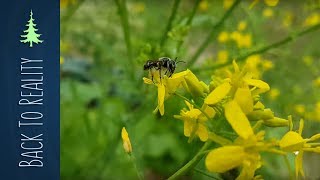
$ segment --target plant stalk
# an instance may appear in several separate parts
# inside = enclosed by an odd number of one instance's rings
[[[263,53],[269,50],[280,46],[288,43],[294,40],[298,37],[300,37],[311,32],[315,31],[320,29],[320,23],[310,27],[292,34],[286,37],[281,40],[271,44],[255,49],[231,58],[230,60],[225,63],[211,66],[203,68],[197,68],[193,69],[194,72],[201,71],[213,70],[224,67],[230,64],[231,64],[234,59],[238,62],[244,61],[246,58],[252,55],[259,54]]]
[[[174,20],[177,13],[177,10],[181,0],[175,0],[174,3],[172,10],[172,12],[170,16],[169,20],[163,35],[162,36],[160,43],[160,47],[164,47],[163,46],[167,38],[167,35],[170,30],[171,30],[173,21]]]
[[[224,24],[225,20],[230,16],[233,11],[240,2],[242,0],[236,0],[233,4],[226,12],[216,24],[214,25],[213,26],[210,32],[205,40],[200,46],[194,55],[189,62],[188,61],[186,67],[190,67],[197,61],[199,57],[202,53],[208,46],[211,41],[216,37],[221,28]]]

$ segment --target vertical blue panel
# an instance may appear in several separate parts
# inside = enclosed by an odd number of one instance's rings
[[[0,15],[1,19],[0,28],[0,95],[0,118],[1,122],[0,127],[0,179],[17,180],[55,180],[59,179],[60,148],[59,145],[59,123],[60,119],[59,110],[59,38],[60,34],[59,17],[59,0],[53,0],[48,1],[40,0],[34,0],[30,1],[20,0],[1,1],[1,7]],[[38,44],[33,43],[33,47],[29,47],[30,43],[21,43],[20,39],[26,39],[19,36],[28,33],[23,31],[29,29],[26,25],[30,19],[30,12],[32,9],[35,27],[39,30],[35,32],[42,35],[37,39],[44,41]],[[34,61],[21,60],[22,58]]]

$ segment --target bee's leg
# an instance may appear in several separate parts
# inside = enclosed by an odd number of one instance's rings
[[[149,70],[149,74],[150,72],[152,82],[154,83],[154,77],[152,72],[150,68]]]
[[[162,69],[161,71],[161,65],[159,69],[159,76],[160,74],[159,79],[160,77],[160,82],[162,85],[162,77],[161,73]]]
[[[168,69],[166,69],[165,74],[166,76],[168,73]],[[169,72],[170,74],[170,69]]]

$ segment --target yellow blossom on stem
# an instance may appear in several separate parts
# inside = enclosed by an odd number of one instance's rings
[[[227,42],[229,40],[229,36],[228,32],[222,31],[224,32],[221,32],[218,36],[218,42],[223,43]]]
[[[75,3],[76,3],[76,0],[60,0],[60,7],[62,8],[66,8],[66,7]]]
[[[200,11],[203,11],[204,12],[208,10],[209,4],[207,0],[201,0],[200,5],[199,3],[199,7]]]
[[[247,25],[246,21],[240,21],[238,24],[238,29],[237,27],[238,31],[242,31],[246,29]]]
[[[218,52],[217,57],[219,63],[226,63],[228,61],[228,57],[229,57],[228,51],[224,50],[222,50]]]
[[[179,88],[181,84],[184,80],[184,76],[191,72],[188,70],[173,74],[171,77],[164,76],[160,77],[159,71],[156,71],[152,72],[153,80],[144,77],[143,79],[144,83],[157,86],[158,88],[158,105],[155,111],[155,113],[158,109],[161,115],[165,114],[164,113],[164,101]]]
[[[274,14],[273,10],[270,8],[265,8],[263,11],[262,16],[263,14],[263,17],[269,18],[273,16]]]
[[[126,127],[123,127],[121,132],[121,136],[123,141],[123,147],[126,153],[131,154],[132,150],[132,148],[131,143],[129,138],[128,133],[125,128]]]
[[[303,25],[306,26],[310,26],[318,24],[320,21],[320,14],[318,13],[312,13],[312,14],[308,16],[305,20]]]
[[[264,3],[269,6],[276,6],[278,4],[279,0],[264,0]],[[251,9],[252,8],[256,5],[255,4],[259,2],[259,0],[253,0],[253,1],[250,6],[249,8]]]
[[[234,2],[234,0],[223,0],[223,8],[226,10],[230,8]]]
[[[222,173],[237,167],[241,168],[240,174],[236,179],[253,179],[255,171],[261,167],[261,158],[260,151],[272,151],[275,145],[275,142],[268,142],[264,141],[264,133],[265,132],[261,131],[255,135],[246,116],[242,111],[240,107],[235,100],[228,102],[225,106],[225,116],[227,120],[234,130],[239,136],[234,142],[233,144],[228,144],[222,147],[214,149],[210,151],[205,160],[206,167],[209,171],[214,172]]]
[[[185,101],[186,105],[187,105],[189,110],[185,109],[181,110],[180,115],[174,115],[174,117],[178,119],[183,120],[184,124],[184,135],[189,138],[189,143],[195,136],[199,137],[201,141],[207,141],[209,136],[208,130],[207,127],[206,122],[209,118],[213,118],[215,114],[215,111],[211,107],[204,105],[200,110],[196,108],[191,104],[187,101]],[[203,112],[207,113],[205,114],[201,113]]]
[[[265,4],[269,6],[276,6],[278,4],[279,0],[264,0]]]
[[[283,151],[291,152],[296,154],[295,161],[295,171],[297,179],[300,174],[303,178],[305,175],[304,176],[303,164],[303,155],[304,151],[308,151],[318,153],[320,153],[320,144],[318,143],[308,143],[314,141],[315,141],[320,139],[320,133],[314,135],[310,138],[303,139],[302,134],[303,129],[304,125],[304,121],[301,118],[298,132],[296,132],[292,130],[292,126],[290,127],[290,131],[285,134],[279,142],[279,145],[280,149],[285,150]],[[289,116],[289,120],[292,122],[291,116]]]
[[[268,94],[270,99],[273,100],[277,99],[280,94],[280,90],[276,88],[272,88],[269,92]]]

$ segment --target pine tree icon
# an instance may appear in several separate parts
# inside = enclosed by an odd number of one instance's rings
[[[28,20],[28,24],[25,25],[29,28],[28,29],[23,31],[23,32],[28,34],[22,35],[20,36],[23,38],[27,38],[23,40],[20,40],[20,42],[25,43],[30,43],[29,46],[29,47],[33,47],[33,43],[37,43],[36,44],[44,42],[42,41],[44,40],[39,40],[39,38],[41,35],[42,34],[38,34],[35,32],[39,30],[35,28],[36,26],[36,24],[34,22],[35,19],[33,19],[33,13],[31,9],[30,14],[30,19]]]

